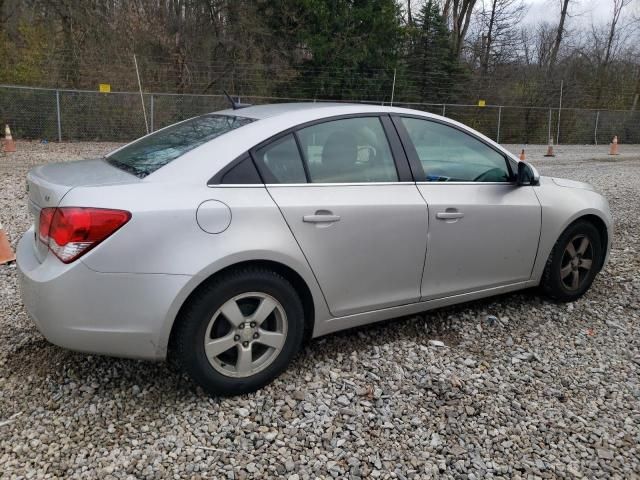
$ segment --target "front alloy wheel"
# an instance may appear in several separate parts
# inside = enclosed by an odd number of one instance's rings
[[[590,240],[586,235],[580,234],[571,239],[565,248],[561,264],[561,269],[560,274],[562,282],[565,288],[570,291],[578,291],[579,289],[589,277],[590,272],[593,266],[593,247]]]
[[[571,302],[583,295],[590,287],[602,263],[604,253],[602,249],[600,234],[593,224],[582,219],[568,226],[558,239],[547,261],[541,282],[541,287],[546,294],[559,301]]]

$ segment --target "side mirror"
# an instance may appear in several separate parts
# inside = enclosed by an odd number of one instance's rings
[[[517,179],[517,183],[519,186],[528,185],[532,186],[539,184],[539,175],[536,169],[531,165],[525,162],[521,161],[518,164]]]

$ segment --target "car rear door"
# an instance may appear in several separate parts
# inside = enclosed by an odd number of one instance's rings
[[[294,131],[286,132],[251,152],[271,195],[281,210],[293,234],[300,245],[318,281],[333,315],[341,316],[418,301],[426,248],[428,221],[426,205],[412,179],[405,155],[389,117],[385,115],[369,115],[334,118],[304,126]]]
[[[429,119],[397,116],[393,119],[406,150],[419,190],[428,204],[429,214],[429,236],[421,295],[423,300],[438,298],[526,281],[530,279],[537,252],[541,225],[541,208],[533,187],[516,185],[514,173],[506,156],[480,138],[452,125]]]

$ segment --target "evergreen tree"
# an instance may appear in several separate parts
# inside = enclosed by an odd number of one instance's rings
[[[412,90],[417,94],[416,100],[428,102],[446,102],[451,100],[452,96],[459,92],[460,84],[464,80],[463,69],[451,48],[450,34],[445,21],[439,10],[438,3],[432,0],[428,0],[415,18],[415,24],[409,27],[409,49],[407,61],[408,73],[410,77],[414,78]]]
[[[297,48],[289,50],[297,57],[292,63],[298,63],[301,73],[295,89],[299,96],[328,99],[378,100],[390,96],[393,73],[403,41],[399,4],[394,0],[281,0],[276,11],[280,17],[271,19],[270,27],[281,31],[290,38],[294,35]]]

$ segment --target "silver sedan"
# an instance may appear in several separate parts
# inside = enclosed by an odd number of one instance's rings
[[[612,220],[607,201],[587,184],[537,175],[536,170],[478,132],[452,120],[422,112],[390,107],[317,103],[268,105],[226,110],[193,118],[148,135],[99,159],[40,166],[28,173],[29,205],[35,222],[19,243],[17,255],[24,303],[44,337],[60,346],[86,352],[151,359],[173,358],[208,393],[228,395],[252,391],[270,382],[287,367],[305,339],[360,325],[534,286],[558,301],[573,301],[585,293],[608,258],[612,237]]]

